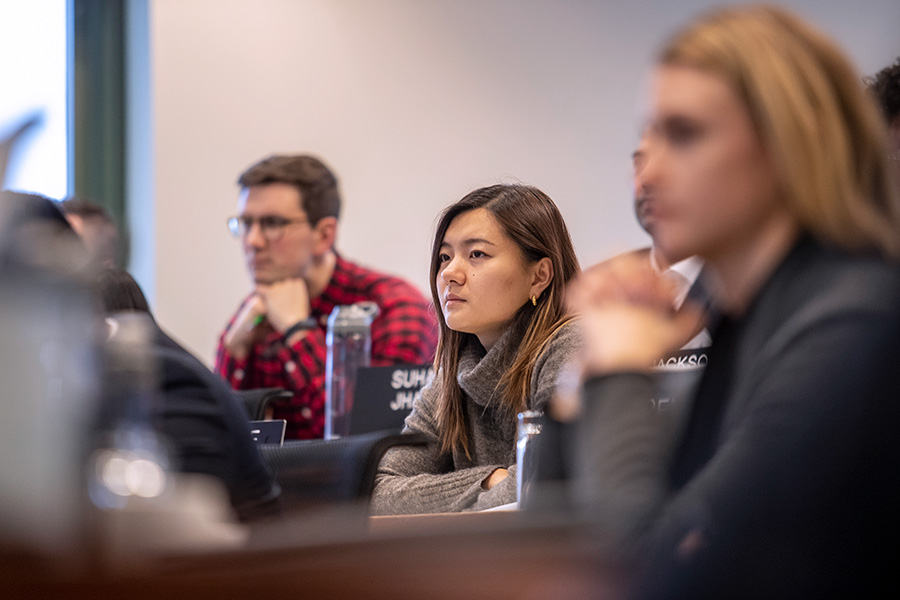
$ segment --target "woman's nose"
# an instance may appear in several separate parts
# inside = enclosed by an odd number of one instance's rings
[[[452,259],[446,262],[441,272],[441,277],[446,284],[454,283],[455,284],[460,285],[464,283],[464,272],[460,267],[459,261],[456,259]]]

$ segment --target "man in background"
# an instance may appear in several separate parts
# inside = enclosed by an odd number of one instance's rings
[[[344,259],[334,249],[341,203],[335,176],[320,160],[311,156],[272,156],[253,165],[239,177],[238,215],[228,220],[231,233],[240,239],[253,286],[220,337],[215,368],[236,390],[279,386],[294,393],[292,402],[275,408],[274,418],[288,420],[286,438],[322,438],[324,431],[326,346],[325,333],[327,318],[335,306],[372,300],[381,311],[372,324],[372,365],[420,364],[432,361],[437,339],[436,319],[430,303],[412,285],[397,278],[372,271]]]
[[[654,271],[673,282],[676,290],[674,305],[678,310],[687,299],[707,308],[709,304],[709,296],[702,276],[703,260],[698,257],[669,257],[655,242],[648,248],[634,251],[633,254],[647,257]],[[654,185],[644,177],[647,158],[642,141],[632,155],[634,180],[634,209],[639,225],[654,239]],[[712,341],[708,331],[705,327],[696,332],[696,335],[683,346],[682,351],[709,347]],[[660,366],[671,366],[678,363],[669,357],[661,360]]]

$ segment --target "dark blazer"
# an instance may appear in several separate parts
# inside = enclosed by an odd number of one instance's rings
[[[779,597],[792,594],[819,597],[861,596],[877,588],[896,567],[900,528],[895,504],[900,497],[900,437],[893,430],[898,420],[900,381],[893,363],[900,354],[900,269],[878,258],[853,257],[803,237],[784,260],[740,319],[732,323],[728,359],[717,363],[717,331],[703,379],[719,377],[726,384],[715,426],[697,427],[698,409],[696,403],[676,441],[676,448],[692,443],[709,444],[712,458],[696,467],[677,463],[685,456],[664,443],[666,422],[636,399],[653,392],[653,378],[640,374],[622,374],[592,379],[585,384],[585,411],[579,433],[578,488],[582,504],[620,547],[638,551],[642,558],[638,589],[647,597]],[[670,474],[687,468],[688,480],[676,489]]]

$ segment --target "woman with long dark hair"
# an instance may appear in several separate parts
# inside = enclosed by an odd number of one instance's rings
[[[577,334],[565,307],[564,290],[580,269],[564,220],[552,200],[537,188],[521,185],[497,185],[475,190],[443,212],[436,230],[431,261],[432,300],[440,317],[440,339],[435,361],[435,379],[416,400],[404,430],[426,433],[433,441],[426,447],[401,447],[391,450],[381,463],[372,502],[372,512],[384,514],[442,512],[486,509],[516,501],[515,452],[516,414],[527,409],[541,410],[553,394],[560,370],[578,351]]]

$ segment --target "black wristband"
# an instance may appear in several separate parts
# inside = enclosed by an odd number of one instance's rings
[[[314,329],[318,327],[318,323],[316,319],[310,317],[299,321],[286,330],[283,335],[283,338],[286,342],[291,336],[299,331],[306,331]]]

